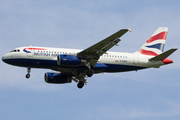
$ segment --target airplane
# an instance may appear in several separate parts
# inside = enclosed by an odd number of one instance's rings
[[[31,68],[37,68],[50,69],[55,72],[47,72],[44,76],[45,82],[55,84],[61,84],[70,83],[74,80],[77,84],[77,87],[81,89],[84,85],[88,83],[86,77],[91,77],[95,74],[108,72],[110,73],[119,72],[136,71],[141,69],[152,68],[158,68],[163,65],[167,65],[168,64],[173,63],[173,60],[167,57],[177,50],[177,48],[171,49],[164,52],[163,51],[166,39],[168,28],[166,27],[159,27],[152,35],[143,45],[139,50],[133,53],[113,52],[107,52],[114,46],[118,46],[118,42],[121,42],[120,37],[124,35],[126,32],[131,31],[131,28],[126,29],[122,29],[112,35],[97,43],[84,50],[76,49],[55,48],[45,47],[30,46],[20,47],[13,50],[2,57],[2,61],[8,64],[16,66],[24,67],[28,68],[27,69],[26,79],[30,77]]]

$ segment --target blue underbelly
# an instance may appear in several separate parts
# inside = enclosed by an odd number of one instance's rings
[[[29,67],[29,66],[33,68],[41,68],[52,69],[54,67],[71,68],[69,69],[73,68],[80,69],[78,68],[83,69],[81,68],[86,69],[88,68],[85,66],[60,66],[58,65],[56,60],[47,60],[31,59],[7,59],[3,62],[5,62],[12,65],[24,67]],[[98,63],[94,66],[96,67],[91,68],[96,72],[94,73],[105,72],[120,72],[136,70],[143,69],[146,67],[131,66],[127,65],[107,64]]]

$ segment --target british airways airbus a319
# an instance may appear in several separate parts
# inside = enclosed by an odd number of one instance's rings
[[[71,83],[72,80],[78,83],[76,87],[81,88],[87,83],[86,77],[91,77],[95,74],[105,72],[117,72],[136,71],[141,69],[152,68],[158,68],[163,65],[169,64],[174,62],[167,57],[178,49],[171,49],[165,52],[163,52],[164,47],[168,30],[168,28],[164,27],[159,27],[145,43],[139,50],[133,53],[113,52],[108,52],[108,50],[117,45],[122,40],[118,39],[127,32],[132,30],[130,29],[122,29],[112,35],[101,41],[84,50],[74,49],[55,48],[30,46],[24,47],[20,47],[13,50],[9,53],[3,56],[2,59],[5,63],[16,66],[27,67],[27,71],[26,78],[30,78],[30,72],[31,68],[41,68],[54,70],[56,72],[46,72],[44,78],[47,83],[62,84],[67,83]]]

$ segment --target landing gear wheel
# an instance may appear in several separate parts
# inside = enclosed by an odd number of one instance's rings
[[[26,77],[27,79],[30,78],[30,74],[29,74],[31,70],[31,67],[27,67],[27,70],[28,74],[27,72]]]
[[[77,85],[77,86],[80,90],[84,85],[84,82],[80,81],[79,82]]]
[[[26,78],[29,78],[30,76],[30,74],[26,74]]]
[[[87,73],[87,76],[90,77],[94,74],[94,72],[91,68]]]

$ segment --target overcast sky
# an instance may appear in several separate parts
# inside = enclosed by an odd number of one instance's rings
[[[48,84],[44,82],[44,73],[52,71],[47,69],[32,69],[31,74],[31,78],[27,80],[25,76],[27,72],[26,68],[17,67],[6,64],[1,61],[0,66],[1,71],[0,78],[0,120],[60,120],[123,120],[171,120],[180,119],[180,63],[179,65],[180,54],[179,49],[169,57],[174,60],[173,64],[163,66],[158,69],[153,68],[144,70],[122,73],[112,73],[98,74],[88,79],[89,83],[81,89],[78,89],[74,81],[70,84],[60,85]],[[180,36],[179,31],[180,23],[180,0],[97,0],[46,0],[0,0],[0,55],[2,56],[17,47],[33,45],[36,46],[70,48],[85,49],[116,32],[121,29],[132,27],[132,31],[125,34],[121,39],[120,46],[112,48],[111,51],[128,52],[134,52],[138,50],[153,33],[159,27],[169,27],[165,50],[173,48],[180,48]]]

